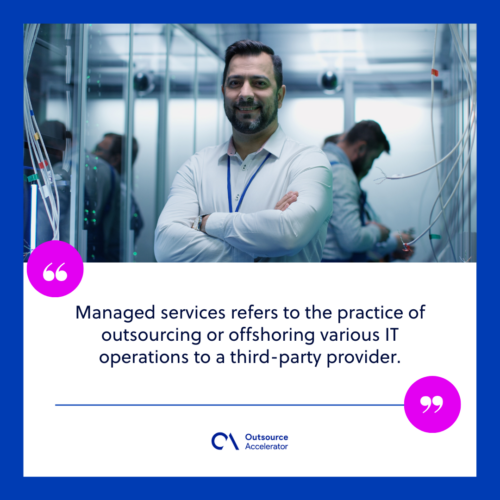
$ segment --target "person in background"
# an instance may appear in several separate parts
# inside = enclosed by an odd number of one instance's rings
[[[363,262],[388,258],[408,260],[413,252],[411,246],[407,252],[402,243],[408,243],[412,238],[410,232],[406,233],[391,232],[388,228],[377,221],[376,216],[367,203],[367,195],[360,187],[360,182],[369,172],[374,162],[384,152],[389,153],[390,145],[379,124],[371,120],[364,120],[355,124],[348,132],[327,137],[323,147],[331,166],[333,178],[333,213],[328,225],[327,237],[322,262]]]
[[[117,173],[120,175],[122,174],[122,144],[123,136],[115,133],[105,133],[100,143],[97,144],[93,152],[99,157],[106,161],[109,165],[113,166]],[[139,149],[138,142],[135,137],[132,140],[132,166],[135,163]]]
[[[120,175],[122,171],[122,135],[107,132],[93,153],[86,152],[84,202],[84,220],[82,225],[87,231],[87,262],[117,262],[121,261],[120,248],[120,231],[121,201],[125,193],[125,187],[121,181]],[[79,163],[79,152],[74,148],[65,151],[67,131],[65,126],[62,122],[51,120],[41,123],[40,128],[55,175],[54,180],[58,190],[60,209],[59,239],[68,243],[70,239],[71,176],[76,174],[73,167]],[[53,232],[40,193],[37,208],[37,229],[36,246],[53,239]],[[25,200],[24,248],[25,254],[29,255],[30,196],[29,184],[25,182],[24,196]],[[138,237],[144,224],[137,204],[132,194],[130,229],[134,230],[134,240]],[[132,163],[135,162],[138,152],[138,141],[133,137]],[[64,154],[70,161],[63,162]],[[28,173],[33,173],[28,168]]]
[[[120,247],[120,228],[121,202],[125,197],[125,186],[122,181],[122,160],[123,136],[115,133],[106,133],[92,153],[96,157],[98,162],[95,169],[89,169],[86,176],[85,189],[85,208],[88,212],[87,237],[87,262],[121,262]],[[130,229],[134,231],[134,242],[137,238],[144,224],[136,201],[132,193],[131,207]],[[132,166],[137,158],[139,148],[137,140],[132,138]]]
[[[204,149],[188,159],[176,174],[167,203],[160,216],[155,233],[155,256],[159,262],[320,262],[332,208],[331,189],[331,172],[327,158],[319,148],[299,144],[287,137],[278,124],[278,110],[282,105],[286,89],[282,82],[282,62],[271,48],[257,41],[244,40],[232,44],[226,51],[222,90],[226,115],[232,125],[233,137],[224,144]]]

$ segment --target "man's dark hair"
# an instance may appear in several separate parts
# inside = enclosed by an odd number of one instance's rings
[[[113,133],[106,133],[103,137],[112,137],[112,144],[109,153],[111,156],[118,155],[122,156],[122,142],[123,136],[119,134]],[[132,164],[134,164],[139,150],[138,143],[135,137],[133,137],[132,144]]]
[[[359,140],[366,141],[368,150],[376,150],[382,146],[384,151],[388,153],[390,152],[390,145],[379,124],[372,120],[364,120],[355,124],[346,135],[345,139],[349,144],[353,144]]]
[[[258,41],[248,40],[242,40],[232,44],[226,49],[225,60],[225,66],[223,76],[223,84],[225,84],[229,64],[232,58],[236,55],[259,55],[263,52],[270,55],[273,63],[275,80],[277,84],[277,89],[279,90],[283,84],[282,65],[282,59],[277,55],[275,55],[273,49]]]
[[[325,146],[328,143],[338,144],[340,137],[343,135],[341,134],[336,134],[325,138],[324,143]]]

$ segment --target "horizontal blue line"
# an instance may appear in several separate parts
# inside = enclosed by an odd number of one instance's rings
[[[404,404],[57,404],[54,406],[77,407],[130,407],[157,407],[155,406],[164,407],[233,407],[231,406],[240,407],[251,407],[255,406],[272,407],[299,407],[303,406],[320,407],[347,406],[345,407],[356,406],[404,406]]]

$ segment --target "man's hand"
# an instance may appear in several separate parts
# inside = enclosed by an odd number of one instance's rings
[[[412,256],[415,250],[416,249],[412,246],[408,246],[409,251],[397,250],[392,253],[392,258],[395,260],[403,260],[408,261]]]
[[[401,232],[397,239],[398,245],[397,250],[392,253],[393,260],[403,260],[408,261],[412,256],[414,254],[415,248],[414,246],[408,246],[406,250],[403,249],[403,243],[408,243],[414,239],[413,229],[412,231],[411,229],[407,232]]]
[[[384,242],[389,238],[390,232],[389,228],[388,228],[385,226],[374,221],[370,221],[366,224],[371,224],[375,225],[380,229],[381,233],[381,237],[380,241],[383,242]]]
[[[294,191],[293,193],[292,191],[285,194],[283,198],[279,200],[274,209],[277,210],[285,211],[291,204],[297,201],[299,193]]]
[[[202,232],[206,232],[205,229],[206,223],[210,215],[205,215],[202,219],[202,223],[200,229]]]
[[[412,235],[408,233],[403,232],[399,234],[402,236],[400,237],[396,237],[398,245],[397,248],[398,251],[403,249],[403,242],[406,243],[410,243],[408,242],[412,241],[413,237]]]

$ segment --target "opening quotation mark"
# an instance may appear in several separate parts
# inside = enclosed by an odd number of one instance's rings
[[[61,264],[57,269],[55,275],[53,271],[47,269],[53,264],[51,263],[44,269],[43,273],[43,277],[45,281],[53,281],[55,277],[57,281],[64,281],[66,280],[68,276],[66,272],[62,270],[60,270],[61,268],[65,263]]]
[[[41,244],[32,251],[28,261],[27,272],[30,283],[37,292],[47,297],[57,298],[66,296],[74,291],[80,284],[82,280],[84,272],[84,267],[82,259],[78,251],[71,245],[62,241],[52,240]]]
[[[439,407],[438,408],[434,413],[436,413],[442,408],[443,404],[443,400],[441,396],[434,396],[431,402],[431,398],[428,396],[423,396],[420,401],[421,405],[427,407],[423,412],[423,413],[427,412],[432,405],[432,404]]]

